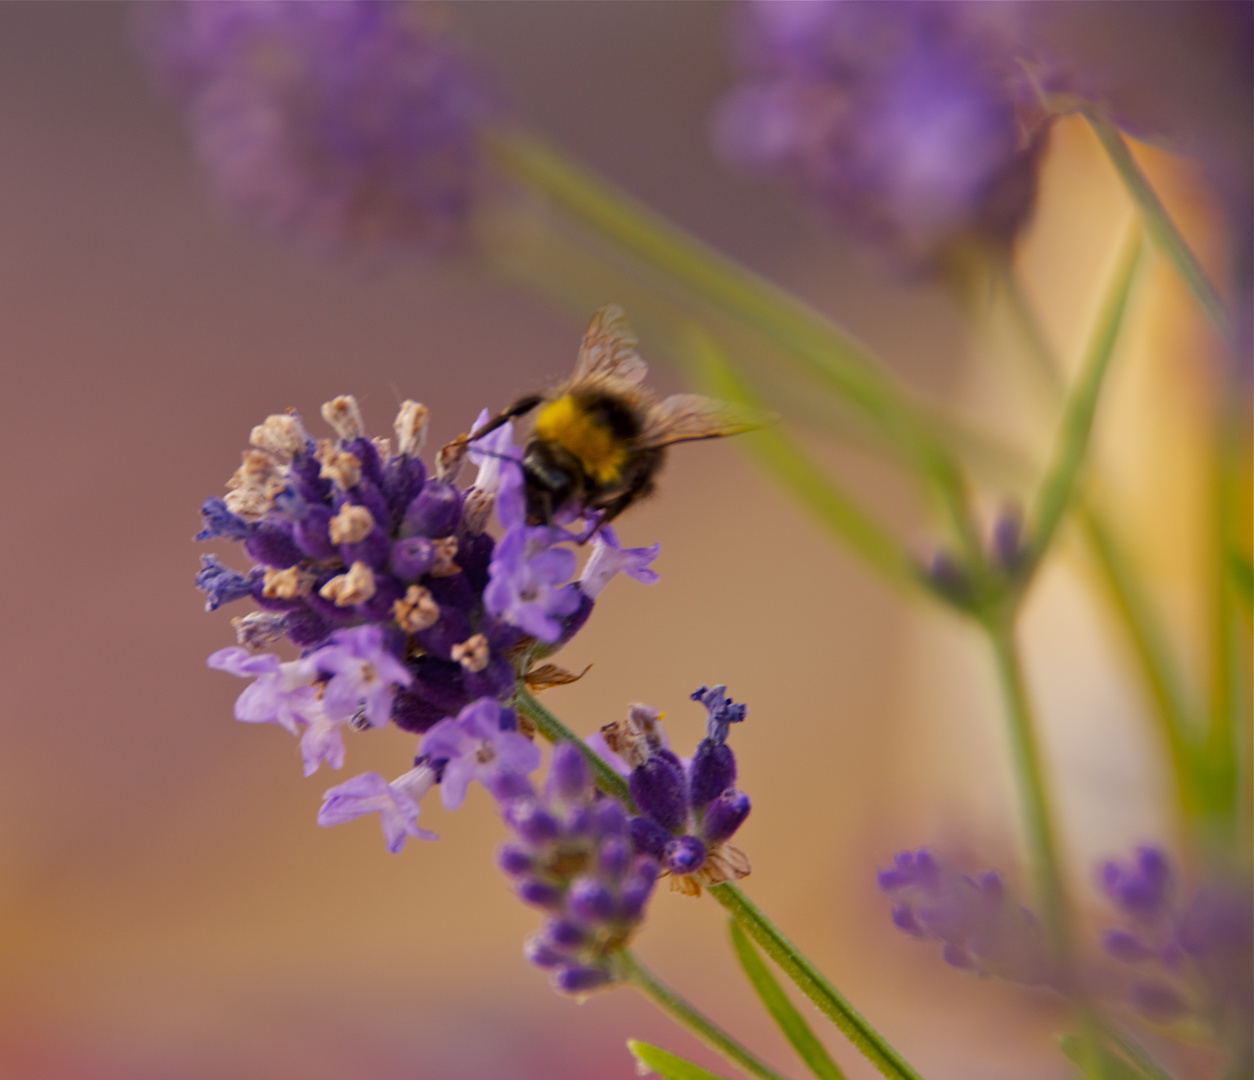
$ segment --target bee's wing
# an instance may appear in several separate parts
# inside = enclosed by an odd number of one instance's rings
[[[740,433],[759,428],[771,422],[772,418],[738,405],[694,394],[678,394],[666,398],[651,410],[643,430],[635,442],[640,449],[660,448],[675,443],[707,439]]]
[[[572,379],[574,383],[609,379],[629,385],[638,384],[647,374],[647,365],[635,350],[637,340],[627,324],[623,310],[616,305],[609,305],[600,309],[593,315],[583,339]]]

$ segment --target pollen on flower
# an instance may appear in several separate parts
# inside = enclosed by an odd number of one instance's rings
[[[329,535],[333,544],[349,544],[361,542],[369,535],[374,525],[374,518],[366,507],[347,503],[329,523]]]
[[[321,465],[320,477],[329,480],[342,490],[348,490],[357,486],[361,478],[361,463],[359,458],[352,453],[340,449],[333,440],[321,440],[318,445],[316,456]]]
[[[664,715],[656,709],[636,702],[629,706],[626,717],[601,727],[600,731],[607,747],[621,758],[631,768],[641,765],[655,752],[663,747],[661,730],[657,725]]]
[[[468,672],[477,674],[485,669],[490,659],[490,648],[486,636],[480,633],[474,635],[465,641],[452,647],[451,654],[452,660],[459,663]]]
[[[318,595],[340,607],[349,607],[364,603],[375,595],[377,588],[374,574],[366,564],[361,562],[354,562],[347,573],[334,577],[321,588]]]
[[[402,403],[394,424],[398,442],[398,452],[404,457],[415,457],[421,452],[425,439],[429,411],[425,405],[413,400],[407,400]]]
[[[335,431],[339,438],[348,441],[359,437],[365,432],[361,414],[355,398],[351,395],[339,395],[321,406],[321,416]]]
[[[262,450],[255,449],[245,452],[242,463],[227,483],[228,493],[223,500],[227,508],[234,514],[247,521],[257,521],[271,509],[274,496],[283,486],[277,470],[277,463],[270,454]]]
[[[292,459],[305,451],[307,436],[299,417],[293,414],[272,414],[261,424],[254,427],[250,435],[250,445],[269,454],[278,461],[284,464],[290,463]]]
[[[436,461],[436,473],[438,478],[449,483],[453,482],[460,471],[465,460],[469,448],[468,435],[464,433],[459,438],[440,449]]]
[[[399,627],[409,633],[418,633],[433,627],[440,617],[440,609],[429,590],[421,586],[411,584],[403,598],[396,601],[393,606],[393,616]]]
[[[286,634],[286,622],[284,616],[270,612],[255,611],[241,617],[232,618],[231,624],[236,634],[237,643],[252,652],[258,652],[279,640]]]
[[[267,569],[263,577],[262,594],[265,598],[274,599],[294,600],[311,594],[313,585],[316,579],[313,573],[294,566],[284,569]]]

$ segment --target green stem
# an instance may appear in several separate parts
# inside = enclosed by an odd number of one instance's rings
[[[539,732],[550,742],[569,742],[577,747],[591,768],[596,784],[602,791],[618,799],[633,814],[636,808],[626,783],[621,776],[617,773],[577,735],[548,710],[524,687],[519,687],[514,700],[514,707],[534,722]]]
[[[896,1051],[854,1008],[747,897],[735,884],[725,883],[710,888],[711,895],[730,912],[737,922],[768,954],[817,1007],[828,1016],[864,1057],[890,1080],[921,1080],[919,1074],[906,1063]]]
[[[628,950],[624,949],[618,955],[618,965],[623,978],[678,1023],[686,1028],[707,1045],[751,1075],[762,1080],[783,1080],[780,1075],[771,1069],[689,1004],[680,996],[662,983],[637,960]]]
[[[504,172],[731,318],[782,347],[787,356],[830,386],[902,447],[929,481],[969,560],[978,566],[979,543],[968,505],[968,494],[955,462],[920,422],[913,406],[865,348],[810,307],[690,235],[556,149],[528,135],[515,131],[495,133],[488,142],[489,149]]]
[[[1054,534],[1076,492],[1079,473],[1086,458],[1099,397],[1119,333],[1140,256],[1140,233],[1138,229],[1128,244],[1104,301],[1094,333],[1088,345],[1080,377],[1069,398],[1059,430],[1053,460],[1043,480],[1035,502],[1029,557],[1034,567],[1048,549]]]
[[[1058,954],[1065,957],[1068,944],[1065,904],[1052,819],[1037,741],[1036,726],[1014,634],[1013,612],[1009,610],[986,619],[984,624],[993,647],[998,677],[1004,699],[1028,849],[1031,855],[1042,918],[1047,933]]]
[[[1231,321],[1223,301],[1130,151],[1120,131],[1098,108],[1087,104],[1078,109],[1097,137],[1141,212],[1150,235],[1170,260],[1213,324],[1226,340],[1231,335]]]

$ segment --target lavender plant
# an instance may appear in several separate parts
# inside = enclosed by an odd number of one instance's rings
[[[986,640],[1002,691],[1032,880],[1023,904],[998,872],[966,875],[929,847],[901,854],[878,877],[900,931],[940,945],[944,961],[967,972],[1036,987],[1067,999],[1075,1033],[1063,1046],[1085,1077],[1168,1077],[1162,1048],[1177,1036],[1208,1041],[1233,1080],[1251,1075],[1249,551],[1236,519],[1251,426],[1248,395],[1237,395],[1246,355],[1221,371],[1223,416],[1212,452],[1216,477],[1214,678],[1208,706],[1172,648],[1092,483],[1091,442],[1126,313],[1135,308],[1147,234],[1236,351],[1225,293],[1211,281],[1129,150],[1101,71],[1066,69],[1020,13],[995,4],[777,0],[743,4],[732,17],[743,82],[729,91],[713,122],[715,144],[728,160],[784,180],[826,216],[916,275],[982,272],[1000,285],[1047,380],[1056,433],[1047,459],[1026,464],[1026,512],[1003,514],[986,536],[972,507],[983,480],[962,438],[839,326],[674,226],[507,118],[432,27],[404,3],[192,3],[153,15],[149,54],[186,106],[197,149],[219,191],[255,220],[355,243],[446,249],[484,220],[546,208],[546,226],[564,243],[612,246],[625,289],[643,292],[662,347],[721,398],[769,410],[773,365],[789,365],[858,420],[870,445],[909,477],[939,520],[933,554],[920,560],[780,427],[753,436],[755,456],[840,542],[892,586],[968,621]],[[207,555],[198,579],[209,608],[248,598],[260,609],[235,620],[239,645],[214,653],[209,665],[253,681],[235,703],[238,720],[277,723],[299,739],[306,772],[344,764],[344,732],[393,724],[420,737],[412,766],[392,780],[367,772],[328,790],[317,820],[327,826],[377,812],[389,851],[433,835],[416,824],[421,801],[434,787],[452,810],[476,781],[492,795],[512,836],[498,856],[519,897],[545,914],[524,952],[567,995],[630,983],[751,1076],[775,1077],[769,1066],[646,972],[629,950],[661,876],[692,897],[705,891],[732,914],[734,947],[751,982],[810,1072],[829,1079],[842,1073],[775,982],[751,939],[885,1077],[919,1075],[738,887],[750,861],[730,840],[750,811],[727,738],[747,714],[719,685],[692,694],[707,709],[707,734],[687,761],[671,751],[654,710],[642,705],[583,740],[534,696],[572,677],[546,660],[581,629],[613,576],[650,581],[657,548],[628,549],[583,505],[558,522],[537,517],[510,424],[443,448],[430,471],[419,457],[426,410],[407,401],[396,423],[396,445],[367,437],[355,401],[343,396],[323,408],[336,437],[315,442],[291,412],[259,424],[226,496],[205,502],[203,537],[239,542],[253,566],[238,571]],[[1096,946],[1062,874],[1063,851],[1021,653],[1018,616],[1064,525],[1074,520],[1094,555],[1139,666],[1175,789],[1183,871],[1156,845],[1100,868],[1099,885],[1123,921]],[[1048,128],[1069,112],[1088,121],[1141,213],[1106,284],[1076,377],[1067,384],[1015,277],[1014,242],[1030,217]],[[656,1047],[632,1043],[638,1062],[672,1079],[711,1075]],[[580,284],[549,262],[530,277],[544,290],[578,296]],[[556,743],[543,784],[529,778],[543,763],[537,736]],[[486,259],[507,235],[487,228],[476,236]],[[300,653],[292,661],[262,650],[284,639]],[[472,486],[457,482],[466,459],[479,467]],[[1248,229],[1232,265],[1250,266]]]

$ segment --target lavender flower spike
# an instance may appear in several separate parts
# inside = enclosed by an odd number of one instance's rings
[[[343,823],[371,813],[379,813],[388,852],[399,853],[408,838],[431,840],[437,839],[436,834],[416,826],[414,820],[419,812],[419,800],[436,782],[437,770],[424,762],[390,783],[374,772],[359,775],[325,792],[323,804],[317,816],[318,824],[325,827]]]
[[[999,874],[990,870],[973,879],[961,874],[927,848],[895,855],[893,867],[878,874],[879,887],[896,901],[892,916],[895,926],[912,936],[941,942],[944,961],[955,967],[1029,985],[1038,985],[1050,979],[1051,967],[1036,919],[1009,894]]]
[[[659,868],[651,857],[633,854],[626,813],[616,800],[598,795],[581,753],[572,744],[560,743],[554,748],[551,770],[542,795],[515,778],[497,788],[505,820],[515,833],[515,841],[500,849],[500,867],[513,879],[520,898],[548,912],[545,926],[527,940],[523,951],[530,962],[551,972],[551,983],[559,992],[581,996],[617,981],[614,958],[639,926]]]
[[[517,731],[515,715],[492,698],[483,698],[462,709],[456,719],[447,718],[434,726],[422,739],[418,752],[431,760],[445,762],[440,787],[442,804],[449,810],[457,809],[463,801],[470,782],[476,781],[490,787],[501,771],[525,776],[540,766],[541,752],[531,740]]]
[[[395,0],[276,0],[190,0],[143,7],[141,31],[151,67],[184,105],[196,155],[219,199],[240,217],[270,232],[296,233],[320,247],[439,251],[456,243],[476,198],[483,170],[475,134],[493,110],[489,96],[421,7]]]

